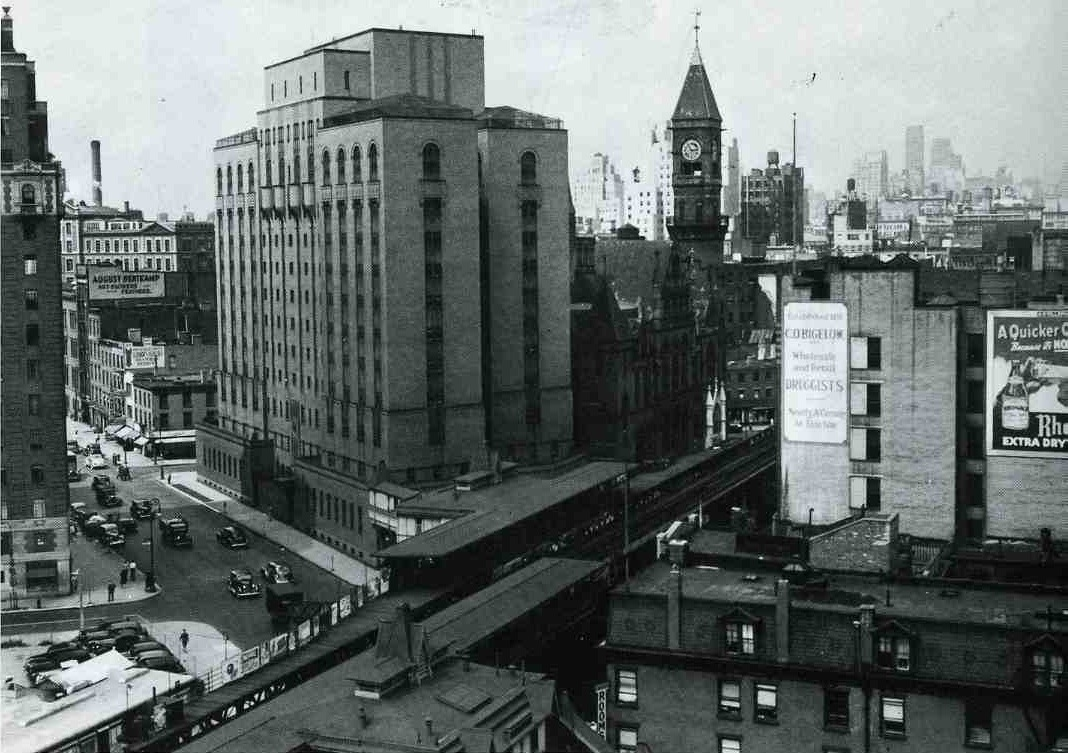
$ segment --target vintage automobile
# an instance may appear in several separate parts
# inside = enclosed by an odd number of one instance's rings
[[[226,526],[217,530],[216,535],[217,541],[222,545],[230,549],[241,549],[248,548],[249,544],[248,540],[243,531],[239,527],[233,526]]]
[[[293,582],[292,570],[288,564],[282,561],[271,561],[262,566],[260,571],[264,578],[270,583],[286,583]]]
[[[134,518],[140,520],[151,519],[154,515],[154,511],[159,505],[159,498],[146,498],[144,499],[136,499],[130,502],[130,515]]]
[[[231,570],[228,579],[228,589],[234,598],[252,598],[259,597],[262,592],[261,588],[254,580],[252,572],[245,568]]]

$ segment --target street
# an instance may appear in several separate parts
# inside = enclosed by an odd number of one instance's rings
[[[179,512],[188,520],[195,545],[188,549],[174,549],[161,544],[158,527],[154,529],[156,573],[164,591],[153,598],[123,603],[126,591],[144,590],[144,573],[150,568],[151,548],[147,543],[155,521],[138,521],[138,533],[129,533],[123,550],[110,552],[79,534],[72,542],[73,569],[80,570],[80,586],[91,592],[93,605],[86,609],[86,621],[135,612],[150,621],[169,620],[198,620],[212,625],[240,647],[251,645],[274,634],[262,598],[236,600],[226,588],[230,569],[247,566],[261,585],[266,585],[258,570],[267,561],[285,559],[308,600],[332,601],[349,588],[330,573],[289,554],[285,548],[246,530],[250,548],[234,551],[221,546],[215,539],[216,529],[229,524],[228,519],[160,483],[158,469],[150,465],[132,467],[132,481],[115,481],[115,468],[102,471],[112,478],[124,506],[107,510],[100,508],[90,487],[91,476],[84,473],[81,480],[70,485],[71,502],[84,502],[92,511],[128,513],[131,499],[158,497],[164,513]],[[29,630],[69,629],[79,620],[77,608],[22,612],[5,610],[2,632],[5,636]],[[119,565],[132,558],[138,565],[138,581],[121,588],[119,577]],[[106,586],[109,581],[116,583],[115,604],[106,606]]]

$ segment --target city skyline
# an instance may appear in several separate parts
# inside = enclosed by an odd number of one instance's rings
[[[205,178],[217,134],[246,128],[247,111],[261,109],[262,67],[324,41],[321,28],[345,35],[375,26],[484,35],[487,60],[497,61],[486,70],[487,106],[506,102],[563,120],[569,131],[571,168],[598,151],[609,154],[622,170],[645,162],[650,129],[667,120],[694,45],[694,6],[682,2],[600,3],[557,2],[545,7],[460,0],[433,4],[404,0],[365,14],[328,1],[296,15],[283,3],[197,5],[181,2],[145,6],[119,3],[95,8],[46,1],[12,6],[21,44],[43,61],[39,83],[55,116],[49,146],[65,166],[73,198],[91,201],[89,140],[102,140],[104,201],[119,207],[124,199],[150,216],[189,208],[201,217],[213,208],[211,184]],[[724,118],[725,138],[739,140],[742,172],[764,165],[766,151],[776,149],[790,161],[791,113],[798,113],[798,160],[819,190],[839,190],[857,153],[886,148],[891,172],[904,169],[905,127],[923,123],[927,139],[949,137],[971,174],[992,174],[1002,164],[1018,175],[1055,181],[1067,156],[1057,137],[1068,130],[1062,95],[1068,88],[1068,69],[1057,61],[1058,39],[1068,26],[1068,8],[1052,0],[1019,15],[1003,4],[975,0],[965,5],[902,3],[889,12],[873,1],[856,3],[823,2],[819,10],[737,2],[701,8],[701,51]],[[1018,87],[1021,69],[1042,73]],[[950,46],[958,52],[955,61],[942,60]]]

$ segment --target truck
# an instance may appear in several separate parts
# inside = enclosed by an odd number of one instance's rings
[[[290,615],[304,602],[304,595],[302,590],[293,584],[288,583],[271,583],[266,586],[265,593],[265,606],[273,622],[278,623],[288,622]]]
[[[193,539],[189,532],[189,523],[180,515],[176,514],[166,517],[160,517],[158,521],[161,535],[161,539],[164,544],[176,547],[192,547],[193,543]]]

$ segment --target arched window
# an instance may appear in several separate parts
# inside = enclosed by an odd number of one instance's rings
[[[352,181],[355,183],[362,183],[362,161],[360,148],[358,145],[353,147],[352,154]]]
[[[237,168],[237,192],[240,194],[244,192],[243,183],[243,167],[240,163]]]
[[[287,173],[286,175],[284,156],[281,154],[279,154],[278,161],[278,184],[281,185],[285,184]]]
[[[228,165],[226,173],[226,178],[227,194],[233,194],[233,176],[232,167]]]
[[[435,143],[429,143],[424,146],[422,155],[423,163],[423,180],[438,180],[440,177],[440,149]]]
[[[322,183],[324,186],[330,184],[330,156],[328,151],[324,149],[322,153]]]
[[[272,164],[271,160],[268,155],[265,160],[265,185],[270,186],[272,183]],[[221,193],[221,176],[220,178],[220,195]]]
[[[221,166],[217,170],[217,195],[222,197],[223,193],[223,176]]]
[[[247,168],[247,177],[248,187],[250,191],[254,190],[255,186],[254,177],[254,172],[253,163],[250,161]]]
[[[522,154],[520,164],[521,180],[521,184],[526,185],[535,185],[537,178],[537,173],[536,156],[532,151],[527,151]]]
[[[372,143],[369,148],[368,153],[368,163],[369,181],[374,182],[378,182],[378,154],[376,144]]]
[[[293,160],[293,183],[300,183],[300,158],[298,152],[294,151]]]
[[[346,182],[345,166],[346,160],[346,156],[343,148],[339,147],[337,154],[337,170],[336,183],[341,184]]]

